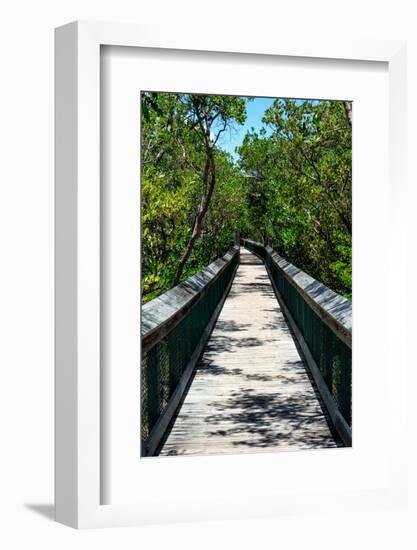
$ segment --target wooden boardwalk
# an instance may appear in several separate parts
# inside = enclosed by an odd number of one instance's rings
[[[159,451],[159,455],[214,454],[272,450],[292,450],[331,447],[338,446],[329,428],[318,394],[312,383],[286,320],[281,311],[264,265],[257,257],[241,247],[241,262],[229,294],[177,413],[172,421]]]

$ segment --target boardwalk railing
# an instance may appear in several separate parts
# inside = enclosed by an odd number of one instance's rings
[[[153,455],[180,401],[196,363],[199,358],[216,320],[232,283],[239,261],[239,247],[234,245],[225,256],[217,260],[191,278],[144,305],[142,309],[141,330],[142,359],[141,366],[141,422],[142,456]]]
[[[351,386],[352,306],[351,302],[331,290],[281,257],[270,247],[242,238],[242,244],[264,261],[279,301],[293,329],[335,427],[347,446],[351,446]]]

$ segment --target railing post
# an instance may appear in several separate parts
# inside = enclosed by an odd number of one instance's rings
[[[241,241],[240,236],[240,231],[238,230],[236,230],[235,235],[235,244],[236,246],[240,246],[241,243],[239,242]]]

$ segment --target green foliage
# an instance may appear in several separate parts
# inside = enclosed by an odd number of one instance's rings
[[[195,241],[181,276],[184,280],[227,251],[233,241],[236,228],[249,238],[273,245],[280,254],[338,292],[351,297],[351,130],[342,102],[278,100],[265,112],[264,122],[269,131],[248,132],[238,150],[239,158],[237,163],[218,146],[218,138],[226,129],[245,122],[247,98],[147,92],[142,94],[142,142],[141,146],[142,172],[141,220],[142,228],[142,294],[144,303],[170,288],[177,266],[187,247],[202,200],[207,194],[207,180],[204,176],[208,151],[214,154],[215,186],[200,233]]]
[[[142,294],[144,303],[170,288],[178,263],[187,246],[202,196],[206,193],[204,175],[207,158],[207,146],[213,150],[216,170],[216,183],[210,203],[210,207],[204,219],[201,235],[195,244],[181,277],[182,281],[226,252],[233,242],[235,231],[241,224],[241,214],[245,207],[245,198],[241,191],[241,176],[231,158],[217,146],[218,137],[233,123],[241,124],[246,119],[244,99],[222,96],[202,96],[151,92],[142,94],[142,194],[141,198],[142,228]]]
[[[264,243],[270,243],[284,257],[339,293],[351,298],[351,130],[342,101],[283,100],[279,98],[265,113],[263,121],[273,131],[269,136],[252,133],[247,134],[239,150],[241,167],[249,188],[249,222],[246,235]]]

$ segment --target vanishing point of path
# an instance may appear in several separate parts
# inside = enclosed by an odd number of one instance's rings
[[[338,446],[330,430],[318,398],[287,322],[281,311],[264,265],[257,257],[241,247],[241,261],[229,294],[186,393],[161,446],[159,455],[214,454],[269,450],[289,450],[334,447]]]

